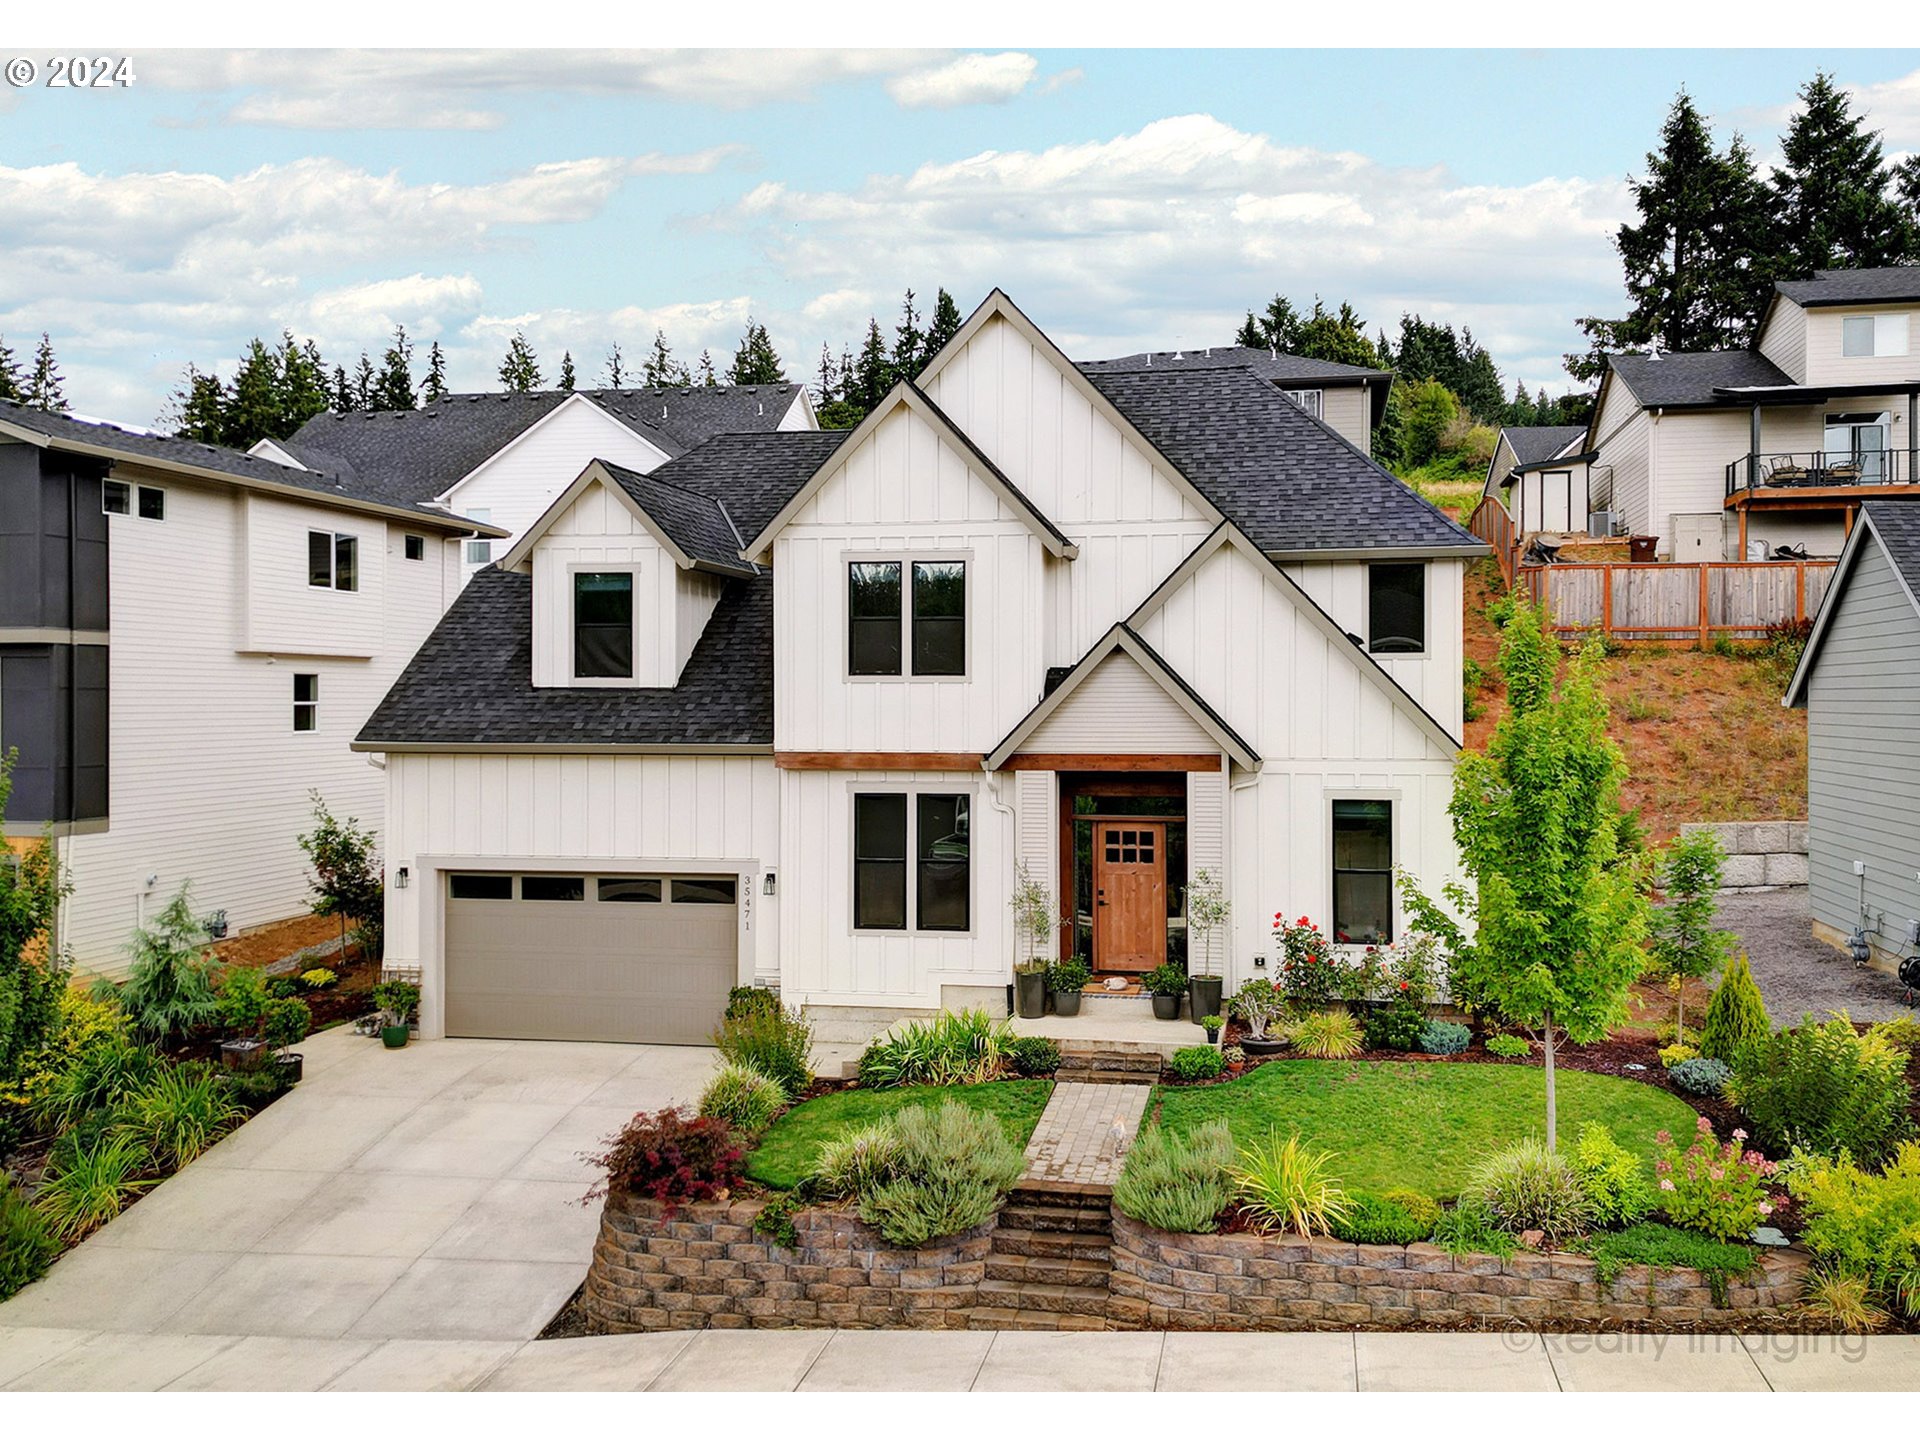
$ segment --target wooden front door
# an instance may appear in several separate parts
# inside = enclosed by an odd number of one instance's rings
[[[1093,828],[1094,935],[1093,954],[1095,966],[1102,971],[1144,972],[1164,962],[1166,952],[1165,825],[1125,819],[1117,822],[1097,822]]]

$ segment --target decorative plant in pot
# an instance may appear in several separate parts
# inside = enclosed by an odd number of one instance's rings
[[[1219,1014],[1222,1006],[1223,980],[1215,967],[1213,949],[1218,934],[1231,918],[1231,904],[1225,897],[1222,885],[1206,868],[1197,870],[1187,890],[1187,930],[1189,961],[1199,960],[1199,969],[1189,971],[1189,1013],[1196,1017]]]
[[[306,1002],[293,998],[273,998],[266,1002],[262,1019],[263,1036],[267,1044],[275,1053],[275,1061],[282,1069],[286,1084],[298,1083],[303,1073],[303,1057],[290,1049],[307,1037],[311,1029],[311,1011]]]
[[[1020,1018],[1035,1019],[1044,1016],[1049,967],[1040,956],[1040,948],[1052,939],[1056,923],[1056,913],[1050,889],[1032,876],[1023,860],[1017,865],[1015,884],[1009,901],[1020,957],[1014,968],[1016,1011]]]
[[[1208,1043],[1212,1045],[1217,1045],[1225,1023],[1224,1017],[1217,1013],[1210,1013],[1201,1017],[1198,1022],[1204,1029]]]
[[[1269,1035],[1269,1027],[1286,1013],[1288,1004],[1285,994],[1273,981],[1263,978],[1253,978],[1244,983],[1231,1002],[1232,1014],[1246,1026],[1248,1032],[1239,1045],[1246,1054],[1263,1055],[1276,1053],[1287,1045],[1286,1038]]]
[[[401,1048],[408,1042],[411,1017],[421,998],[421,987],[409,981],[390,978],[373,987],[372,998],[382,1013],[381,1039],[386,1048]]]
[[[1180,1002],[1188,987],[1188,978],[1184,967],[1173,961],[1167,961],[1143,974],[1140,983],[1150,994],[1155,1018],[1163,1020],[1179,1020]]]
[[[1049,964],[1046,971],[1046,986],[1051,996],[1055,1013],[1062,1016],[1072,1016],[1079,1014],[1084,987],[1092,980],[1091,968],[1077,958]]]
[[[251,1070],[259,1067],[269,1055],[268,1042],[262,1033],[267,1008],[271,1003],[264,973],[256,967],[233,966],[225,970],[215,997],[219,1024],[231,1034],[220,1045],[222,1062],[228,1069]]]

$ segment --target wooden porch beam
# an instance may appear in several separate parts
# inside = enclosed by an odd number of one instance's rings
[[[1023,753],[1010,756],[1001,768],[1008,770],[1129,772],[1140,771],[1218,771],[1221,764],[1221,754],[1214,752],[1202,754],[1045,754]]]
[[[774,758],[778,768],[798,770],[911,771],[956,771],[979,770],[983,757],[978,752],[848,752],[826,751],[775,751]]]

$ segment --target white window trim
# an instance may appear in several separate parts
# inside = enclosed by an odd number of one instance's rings
[[[1432,568],[1430,562],[1422,560],[1384,560],[1363,562],[1362,631],[1367,653],[1383,660],[1417,660],[1426,658],[1431,652],[1430,640],[1432,607]],[[1373,648],[1371,617],[1372,596],[1371,573],[1375,564],[1386,565],[1418,564],[1422,577],[1422,647],[1416,651],[1399,650],[1377,651]]]
[[[320,675],[316,672],[295,672],[293,682],[293,703],[294,723],[292,733],[297,735],[318,734],[320,730],[319,717]],[[313,681],[313,698],[310,702],[299,699],[299,682],[302,674],[311,674]],[[303,730],[298,726],[298,718],[303,708],[311,712],[313,723],[311,727]]]
[[[651,688],[639,677],[640,661],[639,633],[642,620],[641,581],[645,562],[641,560],[614,562],[573,561],[567,565],[565,603],[566,688]],[[582,573],[599,574],[628,573],[632,578],[632,610],[630,633],[634,673],[626,677],[581,677],[576,673],[577,605],[577,576]]]
[[[427,537],[413,532],[402,532],[401,558],[416,563],[424,562],[427,557]],[[420,554],[415,556],[408,553],[410,548],[417,542]]]
[[[471,569],[484,568],[493,562],[493,539],[483,537],[464,539],[461,548],[462,564]],[[482,524],[491,524],[491,509],[487,507],[477,507],[465,514],[463,518]],[[474,559],[474,549],[484,547],[484,558]]]
[[[839,637],[843,681],[852,684],[948,684],[969,682],[972,678],[972,643],[974,636],[975,573],[974,550],[847,551],[840,555],[840,604]],[[916,563],[957,563],[964,567],[963,613],[963,671],[956,675],[922,675],[912,672],[912,566]],[[851,669],[851,566],[874,563],[898,563],[902,568],[901,617],[901,673],[896,675],[855,674]]]
[[[307,589],[327,589],[338,594],[354,594],[359,592],[364,556],[359,533],[332,531],[309,527],[307,533],[309,540],[309,553],[305,560],[309,568]],[[310,540],[313,535],[325,535],[329,537],[328,556],[328,581],[326,585],[315,584],[311,573]],[[354,546],[355,565],[354,584],[350,589],[339,586],[338,559],[338,544],[341,539],[351,540]]]
[[[1405,804],[1403,792],[1396,788],[1329,788],[1322,794],[1323,814],[1327,822],[1323,851],[1327,864],[1324,892],[1326,929],[1330,942],[1337,951],[1360,955],[1370,947],[1364,942],[1340,942],[1331,938],[1336,934],[1334,904],[1335,883],[1333,809],[1338,801],[1387,801],[1390,806],[1390,909],[1394,944],[1406,937],[1407,927],[1398,879],[1399,872],[1406,867],[1404,846]]]
[[[1893,313],[1871,312],[1865,314],[1845,315],[1841,317],[1841,354],[1843,359],[1898,358],[1910,354],[1910,315],[1906,312]],[[1870,321],[1872,328],[1872,346],[1866,353],[1849,353],[1846,347],[1846,334],[1849,323],[1862,320]]]
[[[978,787],[964,782],[930,782],[848,781],[844,797],[847,832],[845,852],[847,886],[847,935],[852,938],[901,938],[965,941],[977,934],[979,910],[977,851],[972,841],[977,833],[973,828],[979,812]],[[962,930],[924,930],[918,927],[917,866],[918,816],[917,797],[923,795],[964,795],[969,801],[968,929]],[[907,925],[900,929],[861,928],[855,924],[855,875],[857,838],[854,810],[855,796],[899,793],[907,796],[906,889]]]
[[[1324,421],[1324,390],[1320,388],[1287,388],[1282,392],[1305,412]],[[1310,406],[1306,401],[1306,396],[1312,396],[1313,400]]]

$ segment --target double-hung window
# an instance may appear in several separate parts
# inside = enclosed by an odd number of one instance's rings
[[[853,915],[856,930],[964,933],[970,929],[970,797],[963,793],[857,793],[853,798]]]
[[[848,569],[848,675],[855,677],[960,677],[967,673],[967,565],[963,559],[902,559],[852,561]]]
[[[293,677],[293,731],[298,732],[311,732],[317,730],[318,688],[318,675],[314,673],[295,673]]]
[[[574,639],[573,672],[576,679],[624,679],[633,677],[633,574],[629,571],[577,572],[574,576]]]
[[[1393,802],[1382,799],[1348,799],[1332,801],[1332,937],[1337,943],[1386,944],[1393,940]]]
[[[471,567],[481,567],[491,563],[493,543],[490,538],[474,537],[464,543],[464,562]],[[491,512],[488,506],[467,511],[466,518],[482,524],[491,524]]]
[[[1368,588],[1368,650],[1376,654],[1419,654],[1425,651],[1426,568],[1423,563],[1372,563],[1367,566]]]
[[[308,531],[309,586],[315,588],[328,588],[340,591],[356,591],[358,587],[358,539],[353,535],[324,531]]]

